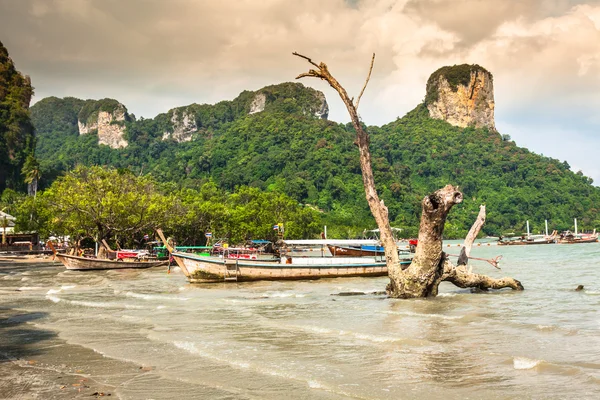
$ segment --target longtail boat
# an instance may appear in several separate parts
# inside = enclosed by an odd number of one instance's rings
[[[556,243],[558,237],[556,229],[549,235],[531,235],[514,238],[500,238],[497,244],[501,246],[510,245],[530,245],[551,244]]]
[[[209,283],[233,281],[280,280],[299,280],[344,277],[355,277],[386,276],[389,271],[383,257],[308,257],[285,254],[278,259],[273,261],[232,259],[225,254],[220,257],[210,256],[201,256],[173,251],[172,256],[190,283]],[[298,241],[282,241],[287,245],[323,245],[323,240],[300,240]],[[400,265],[405,268],[410,264],[411,260],[401,260]]]
[[[558,244],[566,244],[589,243],[593,243],[598,242],[598,234],[594,229],[594,232],[590,234],[575,234],[569,231],[563,232],[558,240]]]
[[[167,265],[168,261],[145,261],[141,260],[137,261],[133,261],[132,259],[126,260],[121,259],[117,260],[100,259],[78,256],[64,254],[58,253],[51,242],[48,242],[49,247],[51,248],[56,258],[69,270],[98,270],[119,269],[142,268],[149,268],[163,265]]]

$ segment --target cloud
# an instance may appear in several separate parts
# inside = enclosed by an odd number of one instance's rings
[[[121,101],[138,116],[151,117],[170,108],[195,102],[210,103],[233,98],[242,91],[291,80],[310,67],[305,61],[291,55],[294,50],[325,63],[352,96],[357,96],[364,83],[372,52],[377,53],[373,75],[361,102],[360,114],[367,124],[384,125],[415,107],[424,98],[426,78],[441,66],[468,63],[479,63],[494,74],[497,125],[501,133],[509,133],[519,144],[540,125],[548,133],[543,140],[555,142],[556,157],[574,157],[575,151],[561,151],[564,132],[578,132],[593,141],[600,124],[596,110],[600,109],[600,1],[538,0],[503,2],[488,0],[296,0],[224,0],[216,1],[172,0],[0,0],[0,37],[21,71],[31,75],[38,99],[49,95],[94,98],[112,97]],[[319,80],[303,78],[302,83],[324,91],[330,104],[330,119],[347,122],[347,113],[336,92]],[[595,159],[591,149],[584,148],[579,159]],[[531,143],[531,150],[551,154],[548,149]],[[581,168],[593,168],[592,163],[583,161]]]

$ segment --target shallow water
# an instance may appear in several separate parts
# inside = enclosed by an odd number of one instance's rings
[[[336,296],[342,292],[381,292],[388,278],[349,278],[312,281],[195,285],[188,284],[179,270],[167,275],[165,269],[83,272],[66,271],[60,266],[14,264],[14,269],[0,268],[0,308],[20,312],[29,327],[56,333],[61,340],[104,355],[87,373],[90,378],[111,383],[106,369],[116,370],[115,361],[149,367],[147,372],[116,382],[112,395],[125,399],[212,398],[297,399],[426,399],[599,398],[600,392],[600,244],[515,247],[475,247],[472,256],[480,257],[504,256],[500,272],[482,261],[473,265],[474,271],[498,277],[508,275],[520,280],[527,290],[520,292],[505,290],[478,294],[443,283],[438,298],[425,300],[394,300],[374,293],[363,296]],[[65,365],[65,356],[49,355],[46,362]],[[35,357],[44,357],[44,341],[40,341]],[[68,360],[77,364],[79,353],[74,351]],[[582,283],[586,288],[580,292],[573,290]],[[447,248],[447,252],[459,254],[457,248]],[[5,352],[19,351],[4,345]]]

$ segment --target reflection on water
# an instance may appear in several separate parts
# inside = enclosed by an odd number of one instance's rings
[[[23,322],[46,332],[57,332],[61,339],[107,356],[106,362],[131,362],[153,370],[120,383],[113,393],[125,399],[160,398],[295,398],[326,399],[349,398],[379,399],[398,398],[419,399],[440,398],[594,398],[600,395],[600,244],[582,245],[496,248],[488,247],[475,248],[473,256],[488,257],[503,253],[502,272],[483,264],[474,264],[475,271],[499,277],[510,274],[523,282],[525,292],[501,291],[475,294],[443,283],[438,298],[425,300],[394,300],[379,294],[386,284],[387,278],[353,278],[298,282],[266,282],[189,285],[179,271],[167,275],[165,269],[137,270],[78,273],[55,266],[0,267],[0,307],[16,309],[23,315],[40,316]],[[332,296],[340,292],[368,292],[365,296]],[[586,286],[583,292],[573,291],[580,283]],[[57,363],[66,363],[60,356],[52,355]]]

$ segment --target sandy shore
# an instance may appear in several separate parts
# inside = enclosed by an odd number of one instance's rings
[[[6,255],[0,254],[0,266],[12,264],[17,263],[54,263],[58,261],[53,261],[53,257],[45,255],[40,256],[36,255],[25,255],[21,256],[11,255]]]
[[[21,309],[21,298],[17,297],[0,304],[0,400],[47,399],[89,399],[99,397],[119,398],[118,387],[124,383],[148,373],[152,368],[109,358],[90,349],[68,343],[59,337],[56,332],[36,326],[36,321],[43,321],[47,316],[46,312]],[[52,262],[52,258],[28,257],[0,257],[0,275],[33,269],[62,267],[60,263]]]
[[[35,327],[31,322],[45,317],[45,313],[37,312],[26,312],[12,307],[0,306],[0,381],[0,399],[77,399],[103,397],[119,398],[118,386],[149,372],[152,368],[108,358],[87,348],[70,344],[59,338],[55,332]]]

